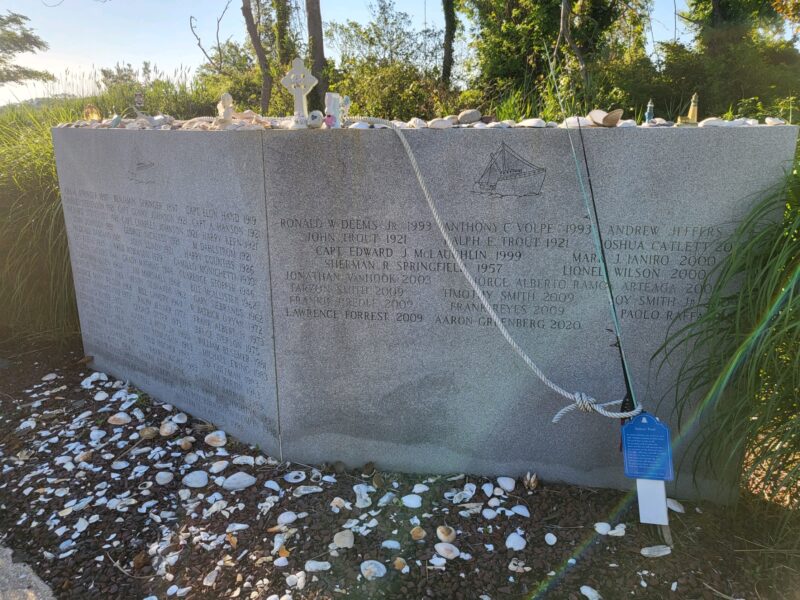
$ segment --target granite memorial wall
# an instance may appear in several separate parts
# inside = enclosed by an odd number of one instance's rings
[[[354,466],[373,459],[382,468],[410,471],[515,474],[536,470],[543,479],[624,488],[617,420],[574,412],[555,425],[550,420],[565,403],[529,372],[504,341],[459,270],[436,227],[396,133],[384,130],[184,132],[54,129],[53,134],[85,348],[96,366],[290,461],[317,462],[341,460]],[[510,332],[551,379],[568,390],[587,392],[600,401],[622,398],[625,389],[602,276],[579,179],[591,181],[634,388],[645,408],[673,425],[672,368],[650,360],[676,316],[682,324],[697,317],[696,303],[705,275],[729,249],[724,239],[761,193],[781,182],[793,156],[798,128],[786,126],[727,129],[589,129],[582,132],[553,129],[406,131],[424,177],[461,256]],[[679,494],[698,495],[688,478],[678,480]]]

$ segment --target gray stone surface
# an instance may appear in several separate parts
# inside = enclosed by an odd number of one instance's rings
[[[35,573],[26,563],[13,562],[13,551],[0,545],[0,599],[5,600],[52,600],[54,597],[50,589]]]
[[[195,132],[181,132],[176,135],[161,131],[131,132],[54,129],[53,134],[85,351],[94,358],[94,366],[130,381],[151,394],[213,422],[272,453],[279,452],[277,410],[269,285],[269,260],[265,226],[261,132],[240,132],[236,135],[202,136]]]
[[[312,462],[342,460],[353,465],[373,460],[386,469],[497,474],[536,471],[545,479],[600,486],[627,487],[618,450],[619,423],[600,417],[573,413],[556,426],[549,421],[565,402],[539,382],[509,348],[471,293],[435,227],[398,139],[392,131],[138,132],[54,130],[86,347],[101,366],[270,450],[279,434],[284,459]],[[571,134],[585,183],[580,134],[563,130],[476,130],[406,131],[430,189],[462,255],[518,342],[557,384],[607,401],[624,395],[622,371],[613,342],[609,310],[570,145]],[[694,302],[704,273],[725,249],[718,246],[760,191],[779,182],[792,157],[797,130],[794,126],[744,129],[632,129],[583,131],[589,167],[636,393],[646,408],[670,420],[670,366],[657,379],[651,359],[673,317]],[[196,330],[189,311],[164,330],[136,336],[141,320],[157,325],[164,319],[135,296],[158,282],[167,299],[185,287],[168,259],[152,266],[149,277],[131,283],[132,266],[125,260],[99,261],[92,253],[114,254],[114,241],[101,243],[108,222],[121,219],[112,200],[83,200],[79,190],[171,200],[181,215],[189,205],[216,210],[215,224],[227,206],[254,217],[259,246],[251,252],[256,305],[232,290],[231,306],[247,304],[244,317],[229,339],[249,339],[252,362],[236,364],[253,385],[203,388],[198,382],[227,368],[233,350],[206,345],[219,338],[214,327],[229,310],[223,305]],[[175,235],[186,272],[201,259],[185,247],[187,224],[178,224]],[[129,172],[141,159],[157,165],[152,183],[132,182]],[[497,180],[491,161],[522,169],[525,177]],[[128,292],[113,291],[111,303],[96,305],[95,295],[127,285]],[[253,420],[229,417],[233,394],[237,402]],[[124,327],[135,343],[111,342]],[[118,234],[129,244],[140,234],[123,229]],[[203,375],[197,379],[186,375],[186,361]],[[258,313],[263,317],[262,329],[252,333]],[[174,342],[189,331],[186,347]]]

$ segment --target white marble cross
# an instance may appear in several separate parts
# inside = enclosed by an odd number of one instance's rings
[[[306,96],[318,82],[318,81],[305,66],[302,59],[296,57],[292,63],[292,67],[288,73],[282,78],[281,83],[293,96],[294,100],[294,117],[308,117],[307,101]]]

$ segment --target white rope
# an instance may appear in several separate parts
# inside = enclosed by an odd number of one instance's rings
[[[407,155],[419,185],[439,230],[458,267],[498,329],[509,345],[539,379],[553,391],[572,402],[560,410],[552,419],[552,423],[558,423],[564,415],[573,410],[578,409],[583,412],[594,412],[607,417],[617,419],[629,418],[638,415],[642,409],[638,406],[633,410],[625,412],[617,412],[609,411],[604,407],[622,404],[622,399],[597,404],[596,399],[583,392],[568,392],[548,378],[519,345],[504,325],[464,263],[455,245],[447,232],[431,195],[428,190],[413,152],[402,130],[389,121],[370,117],[349,117],[345,121],[361,121],[373,124],[385,125],[395,131]]]

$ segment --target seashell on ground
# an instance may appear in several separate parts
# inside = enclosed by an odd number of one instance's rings
[[[653,546],[647,547],[641,549],[640,553],[644,556],[650,558],[662,557],[671,554],[671,547],[664,545],[657,545]]]
[[[393,568],[399,571],[403,571],[408,568],[407,563],[405,559],[401,557],[396,557],[393,562]]]
[[[554,546],[557,542],[557,536],[552,533],[547,533],[544,538],[546,543],[550,546]]]
[[[608,523],[602,522],[598,522],[594,524],[594,528],[597,533],[601,535],[607,535],[611,529],[611,527]]]
[[[608,535],[614,537],[623,537],[626,532],[626,526],[624,523],[620,523],[613,529],[608,532]]]
[[[185,424],[188,420],[188,418],[186,414],[182,412],[180,412],[173,416],[172,419],[175,423],[181,424]]]
[[[218,461],[214,461],[209,468],[209,473],[216,474],[222,471],[229,465],[229,461],[223,460]]]
[[[685,513],[685,509],[680,502],[676,500],[671,498],[667,498],[667,507],[674,512],[682,514]]]
[[[173,480],[174,476],[171,472],[166,471],[163,471],[156,473],[155,478],[156,483],[160,485],[165,485],[169,483]]]
[[[456,532],[454,528],[444,525],[446,526],[439,526],[436,531],[438,539],[442,542],[448,543],[453,542],[456,538]]]
[[[508,549],[515,551],[519,551],[524,549],[526,545],[526,541],[520,534],[516,532],[512,532],[507,538],[505,544]]]
[[[182,482],[186,487],[193,488],[198,488],[205,487],[208,483],[208,475],[205,471],[199,470],[190,473],[183,477]]]
[[[481,488],[484,493],[488,498],[492,497],[494,491],[494,487],[492,483],[487,482],[482,485]]]
[[[305,562],[304,569],[307,572],[314,572],[327,571],[331,569],[331,563],[324,561],[309,560]]]
[[[292,471],[284,474],[284,480],[290,483],[300,483],[306,479],[306,474],[302,471]]]
[[[322,487],[316,486],[298,486],[293,492],[293,497],[300,497],[311,494],[315,493],[319,493],[323,491]]]
[[[171,436],[177,432],[178,428],[177,424],[176,424],[170,420],[166,420],[160,425],[159,432],[162,437],[167,437]]]
[[[127,424],[131,422],[131,417],[127,413],[123,412],[118,412],[108,418],[107,423],[114,425],[122,425]]]
[[[450,560],[457,558],[460,554],[459,549],[455,546],[449,543],[440,542],[440,543],[435,544],[434,548],[437,553],[444,558]]]
[[[427,533],[421,526],[416,526],[411,530],[410,535],[414,541],[418,541],[422,540],[426,537]]]
[[[240,471],[226,478],[221,486],[225,489],[231,491],[241,490],[256,484],[256,478],[251,475]]]
[[[514,479],[510,477],[498,477],[497,480],[498,485],[506,492],[512,492],[515,487],[515,483],[516,483]]]
[[[409,494],[402,497],[401,500],[403,505],[410,508],[421,508],[422,500],[420,496],[416,494]]]
[[[354,544],[354,533],[350,530],[342,530],[335,534],[333,538],[334,545],[338,548],[352,548]]]
[[[106,431],[98,429],[95,429],[90,432],[90,440],[96,442],[100,440],[106,436],[107,435]]]
[[[111,464],[111,468],[114,470],[121,470],[126,468],[130,465],[127,461],[121,460],[117,460],[119,461],[116,461]]]
[[[287,525],[292,523],[297,520],[298,517],[296,513],[292,511],[287,511],[280,514],[277,519],[277,525]]]
[[[195,442],[195,438],[191,436],[186,436],[181,438],[179,442],[179,446],[180,446],[182,450],[187,451],[191,449],[194,442]]]
[[[361,563],[360,568],[361,573],[367,581],[370,581],[382,577],[386,574],[386,567],[381,563],[375,560],[367,560]]]
[[[146,440],[154,439],[158,435],[159,431],[158,429],[154,427],[149,426],[141,429],[139,432],[141,439]]]
[[[223,447],[227,442],[227,438],[225,432],[220,430],[216,430],[206,435],[204,439],[205,443],[213,447]]]
[[[580,589],[580,593],[589,600],[602,600],[602,596],[593,588],[587,585],[583,585]]]

